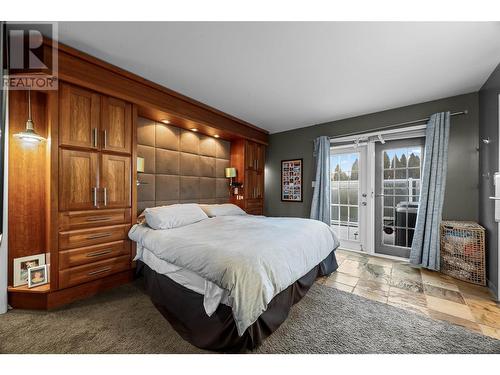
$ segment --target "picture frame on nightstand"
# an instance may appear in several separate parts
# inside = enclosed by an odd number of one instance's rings
[[[13,286],[15,287],[28,284],[28,271],[30,268],[45,265],[45,254],[39,254],[18,258],[13,259]]]

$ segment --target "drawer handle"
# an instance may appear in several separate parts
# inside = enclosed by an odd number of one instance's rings
[[[95,257],[111,253],[114,250],[109,249],[107,250],[99,251],[91,253],[86,254],[86,257]]]
[[[107,272],[111,270],[111,267],[107,267],[94,271],[87,273],[88,276],[90,276],[103,273]]]
[[[101,238],[108,237],[112,235],[112,233],[103,233],[101,234],[96,234],[88,236],[87,237],[88,240]]]
[[[112,217],[91,217],[86,219],[87,222],[94,222],[107,221],[112,220]]]

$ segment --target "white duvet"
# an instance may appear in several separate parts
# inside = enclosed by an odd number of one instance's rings
[[[340,244],[330,227],[316,220],[293,218],[271,218],[260,216],[245,215],[215,217],[182,227],[164,230],[154,230],[144,225],[134,225],[128,234],[130,238],[154,253],[158,258],[191,271],[210,281],[229,292],[229,300],[240,337],[266,309],[273,297],[303,276],[323,260]]]

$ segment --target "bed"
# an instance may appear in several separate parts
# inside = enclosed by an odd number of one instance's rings
[[[292,305],[301,299],[319,276],[328,275],[337,269],[335,250],[340,244],[328,225],[314,220],[294,218],[273,218],[261,216],[239,214],[208,217],[190,224],[168,229],[154,229],[145,223],[134,225],[128,236],[137,243],[138,270],[144,275],[145,289],[155,306],[183,338],[198,347],[210,350],[229,352],[250,350],[256,347],[268,336],[277,329],[286,318]]]

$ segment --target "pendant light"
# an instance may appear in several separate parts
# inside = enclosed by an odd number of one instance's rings
[[[33,142],[33,143],[40,142],[45,140],[45,138],[36,133],[34,129],[34,124],[32,120],[31,105],[31,89],[29,89],[28,94],[28,119],[26,122],[26,127],[25,131],[14,134],[14,137],[20,139],[24,141]]]

